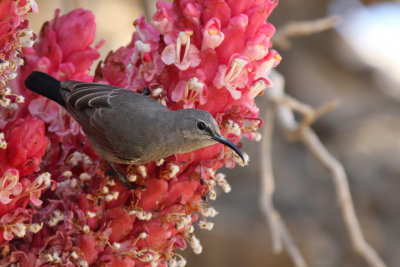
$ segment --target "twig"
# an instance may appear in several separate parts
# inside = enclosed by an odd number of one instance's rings
[[[333,157],[321,142],[315,133],[310,128],[306,128],[303,132],[301,136],[302,141],[313,154],[331,173],[334,184],[339,204],[353,247],[357,253],[367,261],[370,266],[382,267],[386,265],[377,253],[366,241],[364,237],[356,214],[354,208],[347,177],[343,166],[337,159]]]
[[[330,29],[336,26],[340,22],[340,18],[336,16],[327,17],[310,21],[296,21],[290,22],[278,30],[276,34],[274,35],[273,40],[273,44],[283,49],[287,49],[291,48],[291,44],[290,37],[298,36],[302,36],[314,34],[322,31]]]
[[[287,95],[277,96],[270,93],[269,98],[275,102],[288,107],[293,111],[295,111],[303,115],[303,118],[298,126],[296,131],[285,131],[286,137],[291,141],[298,141],[299,135],[304,129],[308,127],[321,117],[334,109],[339,105],[339,101],[332,101],[327,103],[315,110],[309,106]]]
[[[288,231],[286,226],[283,220],[279,217],[278,216],[281,235],[285,245],[286,249],[291,257],[293,261],[295,266],[300,267],[307,267],[307,265],[304,260],[303,257],[295,244],[293,239]]]
[[[264,119],[264,125],[262,133],[262,137],[260,153],[261,167],[261,182],[260,205],[267,219],[271,234],[272,238],[273,250],[276,254],[282,252],[282,238],[279,230],[280,228],[278,224],[277,213],[274,208],[272,200],[275,189],[274,177],[273,177],[271,156],[272,152],[272,147],[271,147],[273,131],[273,125],[275,114],[275,106],[269,104],[266,112],[266,116]]]
[[[268,91],[267,95],[270,101],[276,102],[277,119],[284,133],[289,136],[293,135],[297,135],[296,140],[302,141],[318,160],[331,172],[335,187],[337,197],[339,204],[353,247],[357,253],[367,261],[370,266],[378,267],[382,267],[386,266],[383,261],[377,253],[365,240],[357,217],[355,212],[347,178],[345,171],[341,163],[334,158],[320,141],[317,136],[307,124],[300,124],[295,120],[293,112],[294,107],[303,107],[301,108],[295,108],[298,111],[302,111],[305,116],[310,113],[311,107],[300,105],[297,100],[293,101],[284,95],[283,77],[276,72],[272,72],[270,78],[277,84],[283,86],[276,86]],[[268,174],[263,173],[264,179],[268,178]],[[268,191],[261,194],[269,194]],[[300,130],[301,126],[304,127]]]
[[[268,222],[272,238],[273,251],[276,253],[281,253],[284,245],[296,267],[306,267],[307,265],[286,227],[278,211],[275,210],[273,203],[273,196],[275,189],[274,176],[273,176],[271,155],[272,153],[272,139],[274,127],[273,127],[276,110],[274,103],[269,103],[264,120],[264,125],[262,134],[263,138],[262,138],[260,154],[261,164],[261,182],[260,205],[265,216]]]

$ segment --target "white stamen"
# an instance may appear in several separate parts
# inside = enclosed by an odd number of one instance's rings
[[[135,47],[139,52],[143,53],[147,53],[151,51],[150,45],[142,42],[143,41],[137,40],[139,41],[136,41],[134,45],[135,45]]]
[[[33,31],[27,29],[23,29],[23,30],[18,31],[17,36],[19,44],[22,47],[32,47],[34,42],[33,38],[34,36]]]
[[[45,254],[44,256],[45,260],[49,262],[53,262],[53,256],[50,254]]]
[[[83,232],[87,234],[90,233],[90,229],[88,225],[84,225],[86,226],[83,226],[82,231],[83,229]]]
[[[219,173],[218,175],[217,173],[216,179],[218,183],[218,185],[222,188],[225,193],[229,193],[231,191],[231,187],[225,178],[225,175],[221,173]]]
[[[147,171],[145,166],[143,165],[139,165],[138,168],[138,170],[140,174],[143,178],[147,177]]]
[[[91,177],[88,173],[84,172],[80,174],[79,177],[82,181],[86,181],[91,179]]]
[[[175,176],[180,170],[179,166],[173,164],[170,168],[169,178],[170,176],[171,178]]]
[[[216,196],[217,196],[216,192],[213,188],[211,191],[210,189],[209,195],[209,199],[212,200],[216,200]]]
[[[6,149],[7,147],[7,141],[6,143],[4,133],[0,133],[0,149]]]
[[[184,61],[186,60],[187,55],[189,51],[190,45],[190,37],[193,33],[189,31],[182,31],[181,33],[180,31],[177,39],[176,52],[176,64],[180,64]],[[181,56],[181,46],[182,46],[185,45],[185,49],[184,54],[181,61],[180,54]]]
[[[11,102],[9,98],[4,98],[0,99],[0,106],[5,107],[7,107],[10,103]]]
[[[77,259],[78,258],[78,254],[74,251],[70,254],[73,259]]]
[[[235,58],[237,59],[234,59],[232,64],[231,64],[229,72],[226,74],[224,79],[225,83],[229,83],[228,84],[234,81],[240,74],[243,69],[247,64],[247,61],[243,59],[239,58]]]
[[[16,98],[16,102],[19,103],[24,103],[25,98],[23,96],[19,96],[19,94]]]
[[[212,230],[214,226],[214,223],[210,222],[207,222],[202,220],[199,222],[199,226],[201,229]]]
[[[260,80],[258,80],[251,86],[250,91],[251,97],[254,98],[257,96],[267,88],[266,83],[264,81]]]
[[[243,152],[244,163],[243,161],[240,157],[235,154],[234,155],[234,160],[242,167],[247,166],[249,161],[249,155],[247,153]]]
[[[64,220],[64,214],[59,210],[55,210],[53,213],[53,215],[51,219],[49,220],[48,224],[50,227],[54,227],[55,226],[60,222]]]
[[[78,180],[76,178],[72,178],[74,179],[71,179],[70,185],[72,186],[70,187],[74,187],[73,188],[77,186],[78,184]]]
[[[72,172],[70,171],[65,171],[64,173],[63,171],[63,176],[68,177],[66,178],[70,178],[72,176]]]
[[[61,263],[62,260],[58,254],[58,252],[54,252],[53,255],[53,262],[56,263]]]
[[[185,226],[182,222],[177,222],[175,226],[176,229],[179,230],[183,229]]]
[[[88,210],[87,215],[89,218],[93,218],[96,217],[96,213],[89,211]]]
[[[81,267],[88,267],[89,266],[87,261],[82,259],[81,259],[77,261],[77,264]]]
[[[153,97],[157,97],[161,95],[162,95],[163,91],[163,89],[161,88],[157,88],[152,91],[152,95]],[[161,160],[163,160],[162,158]],[[159,166],[158,164],[157,166]]]
[[[202,251],[202,247],[200,243],[199,239],[198,239],[193,235],[192,234],[190,242],[190,246],[191,246],[195,254],[200,254]]]
[[[192,219],[191,215],[187,215],[182,217],[182,222],[186,225],[190,224],[192,220]]]
[[[156,166],[160,166],[166,161],[163,159],[159,159],[161,160],[156,161]]]
[[[29,227],[29,231],[33,233],[38,233],[43,227],[43,222],[39,223],[41,224],[35,223],[31,224]]]
[[[255,141],[259,142],[260,140],[261,142],[262,136],[261,134],[257,132],[255,132],[251,133],[251,134]]]
[[[184,98],[187,100],[189,98],[194,98],[198,96],[200,92],[202,92],[203,89],[205,85],[203,82],[196,77],[193,77],[188,81],[186,85]],[[192,92],[192,95],[189,97],[190,92]]]
[[[139,236],[140,239],[146,239],[148,236],[149,235],[145,232],[142,232]]]
[[[26,233],[26,228],[27,228],[25,224],[19,223],[14,224],[11,228],[10,226],[11,231],[15,234],[14,235],[20,238],[24,237]]]
[[[227,122],[227,126],[226,126],[228,131],[231,133],[232,133],[238,136],[241,136],[241,129],[239,125],[240,124],[238,124],[232,120],[228,120]]]
[[[130,182],[135,182],[137,179],[137,175],[133,174],[131,174],[127,177]]]
[[[191,225],[187,227],[185,231],[190,234],[194,232],[194,228],[193,225]]]
[[[106,202],[112,202],[110,201],[114,200],[114,196],[111,194],[107,194],[104,199]]]
[[[102,192],[105,194],[109,193],[109,188],[106,186],[105,185],[102,189]]]

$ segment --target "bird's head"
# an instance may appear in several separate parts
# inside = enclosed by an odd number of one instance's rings
[[[218,143],[220,143],[227,146],[236,152],[242,159],[244,161],[243,155],[242,154],[238,147],[226,138],[221,135],[219,127],[217,123],[213,117],[209,112],[203,110],[197,109],[184,109],[176,111],[177,120],[180,126],[179,129],[183,137],[185,145],[185,152],[193,151],[200,148],[205,147]]]

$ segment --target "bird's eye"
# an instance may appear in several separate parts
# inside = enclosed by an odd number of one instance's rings
[[[206,126],[204,122],[201,121],[197,123],[197,128],[200,130],[205,130],[206,128]]]

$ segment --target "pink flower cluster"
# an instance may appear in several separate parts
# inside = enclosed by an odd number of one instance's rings
[[[136,29],[130,44],[110,53],[97,67],[94,78],[89,75],[89,68],[99,56],[97,49],[101,44],[91,47],[95,34],[94,16],[88,11],[77,9],[61,17],[57,11],[54,19],[45,24],[34,47],[23,49],[25,61],[13,89],[25,96],[25,103],[15,112],[1,121],[0,152],[0,237],[1,266],[17,261],[23,266],[31,266],[59,264],[63,266],[184,266],[185,260],[175,251],[190,245],[196,254],[203,250],[194,232],[194,224],[197,220],[199,227],[210,230],[214,224],[205,219],[217,213],[206,201],[215,199],[217,183],[226,192],[231,191],[223,173],[215,173],[224,165],[231,168],[241,161],[231,150],[219,144],[186,154],[176,155],[143,165],[117,166],[137,188],[129,190],[113,178],[107,165],[93,153],[78,124],[61,108],[54,103],[26,90],[22,82],[32,70],[44,71],[61,80],[78,80],[105,83],[136,91],[148,86],[151,96],[171,109],[198,108],[209,111],[216,119],[223,135],[237,144],[242,136],[259,141],[257,130],[261,125],[254,98],[270,85],[267,76],[270,70],[280,62],[280,56],[271,47],[270,38],[274,32],[274,27],[265,21],[278,2],[271,0],[243,1],[177,0],[173,3],[158,1],[157,12],[148,24],[142,15],[134,23]]]
[[[18,67],[23,64],[20,51],[21,47],[28,47],[32,46],[35,36],[32,31],[27,29],[28,23],[26,19],[26,14],[30,11],[37,12],[37,6],[35,0],[23,0],[19,1],[11,0],[2,0],[0,6],[0,106],[7,107],[13,102],[22,103],[24,99],[20,96],[13,94],[7,85],[7,81],[14,79],[17,75]]]

